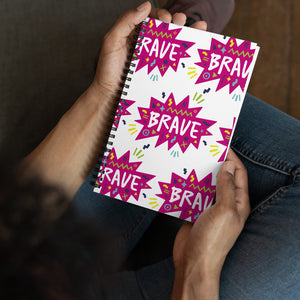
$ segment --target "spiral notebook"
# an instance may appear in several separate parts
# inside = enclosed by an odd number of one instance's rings
[[[155,19],[148,18],[141,24],[124,86],[106,149],[101,162],[94,187],[94,192],[109,196],[122,201],[134,204],[189,221],[195,222],[199,215],[212,204],[216,188],[216,179],[220,166],[225,159],[259,50],[256,43],[172,24],[167,24]]]

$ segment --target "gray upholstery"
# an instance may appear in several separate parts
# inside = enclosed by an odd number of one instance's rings
[[[14,149],[16,156],[22,157],[32,150],[54,126],[62,115],[89,85],[92,79],[103,36],[121,13],[130,8],[134,8],[143,1],[139,0],[113,0],[109,1],[93,0],[2,0],[0,4],[0,149]]]

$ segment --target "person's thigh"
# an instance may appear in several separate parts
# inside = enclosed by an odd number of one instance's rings
[[[299,288],[298,284],[299,272],[299,233],[300,223],[299,213],[300,177],[299,161],[299,156],[293,147],[298,147],[299,141],[296,137],[299,126],[299,122],[263,103],[259,100],[248,95],[233,139],[233,148],[238,154],[248,169],[251,200],[253,210],[244,230],[225,262],[221,278],[220,295],[222,299],[295,299]],[[117,296],[121,294],[124,300],[132,296],[141,295],[146,299],[160,299],[167,298],[171,295],[174,271],[171,259],[134,271],[118,274],[118,283],[111,296]],[[91,210],[100,218],[115,220],[121,230],[128,228],[123,224],[134,222],[139,213],[143,216],[139,232],[140,236],[155,216],[149,211],[133,206],[129,209],[124,210],[124,203],[92,193],[87,178],[86,182],[77,195],[76,202],[82,211],[86,209]],[[290,148],[283,143],[290,143]],[[119,216],[125,221],[118,220]],[[285,153],[284,149],[290,150]],[[286,127],[281,126],[285,123]]]
[[[92,289],[95,296],[91,299],[124,300],[140,299],[149,300],[161,300],[170,299],[172,293],[174,277],[174,270],[172,258],[171,258],[160,261],[160,262],[140,269],[136,271],[126,271],[118,273],[112,280],[110,288],[103,291],[97,290],[97,285],[93,285]]]
[[[149,210],[133,204],[126,203],[116,199],[93,192],[93,185],[90,183],[95,181],[91,173],[80,188],[72,202],[72,208],[75,208],[76,212],[85,217],[92,217],[98,228],[107,232],[111,232],[121,256],[125,260],[130,252],[137,244],[156,216],[157,212]]]
[[[220,299],[300,299],[300,163],[300,122],[253,97],[248,94],[244,104],[232,143],[232,147],[240,157],[248,170],[250,199],[252,208],[251,214],[240,237],[227,257],[221,276]]]
[[[296,171],[300,164],[300,121],[295,119],[254,97],[248,94],[247,95],[244,102],[231,145],[232,149],[236,152],[246,167],[248,172],[250,201],[252,209],[256,207],[279,188],[292,183],[295,177]]]
[[[223,267],[220,288],[220,299],[245,299],[279,300],[300,299],[300,185],[300,177],[298,176],[296,183],[279,189],[272,197],[270,197],[268,202],[254,211],[248,220],[244,229],[236,244],[230,252]]]

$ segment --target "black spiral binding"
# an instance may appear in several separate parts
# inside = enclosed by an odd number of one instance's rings
[[[110,157],[107,157],[111,151],[113,147],[113,140],[115,136],[117,129],[115,125],[119,123],[117,117],[121,117],[121,113],[118,112],[119,108],[122,113],[123,107],[120,102],[126,103],[126,101],[120,97],[128,95],[126,89],[129,89],[130,85],[126,82],[131,82],[132,78],[128,77],[134,73],[132,69],[137,65],[133,62],[138,59],[135,53],[139,53],[139,47],[143,44],[137,40],[144,39],[143,33],[147,30],[144,28],[140,28],[144,25],[148,26],[148,22],[144,20],[144,21],[137,26],[135,30],[136,34],[134,37],[134,41],[130,50],[127,58],[128,60],[125,65],[126,67],[123,71],[123,75],[121,78],[122,82],[120,84],[121,89],[118,92],[119,97],[116,97],[116,103],[114,107],[115,111],[111,120],[112,126],[109,128],[107,136],[108,140],[105,149],[102,149],[103,156],[99,158],[94,168],[92,178],[95,180],[89,183],[95,188],[99,188],[103,179],[104,170],[101,169],[107,165],[103,162]],[[97,182],[99,178],[100,183]]]

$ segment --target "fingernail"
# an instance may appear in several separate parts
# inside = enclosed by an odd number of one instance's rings
[[[139,10],[137,11],[142,11],[147,7],[148,3],[148,1],[143,3],[135,9]]]
[[[235,172],[235,164],[231,162],[225,162],[225,165],[224,165],[226,172],[227,172],[234,176]]]
[[[225,170],[232,175],[233,177],[235,173],[235,166],[233,165],[231,165]]]

